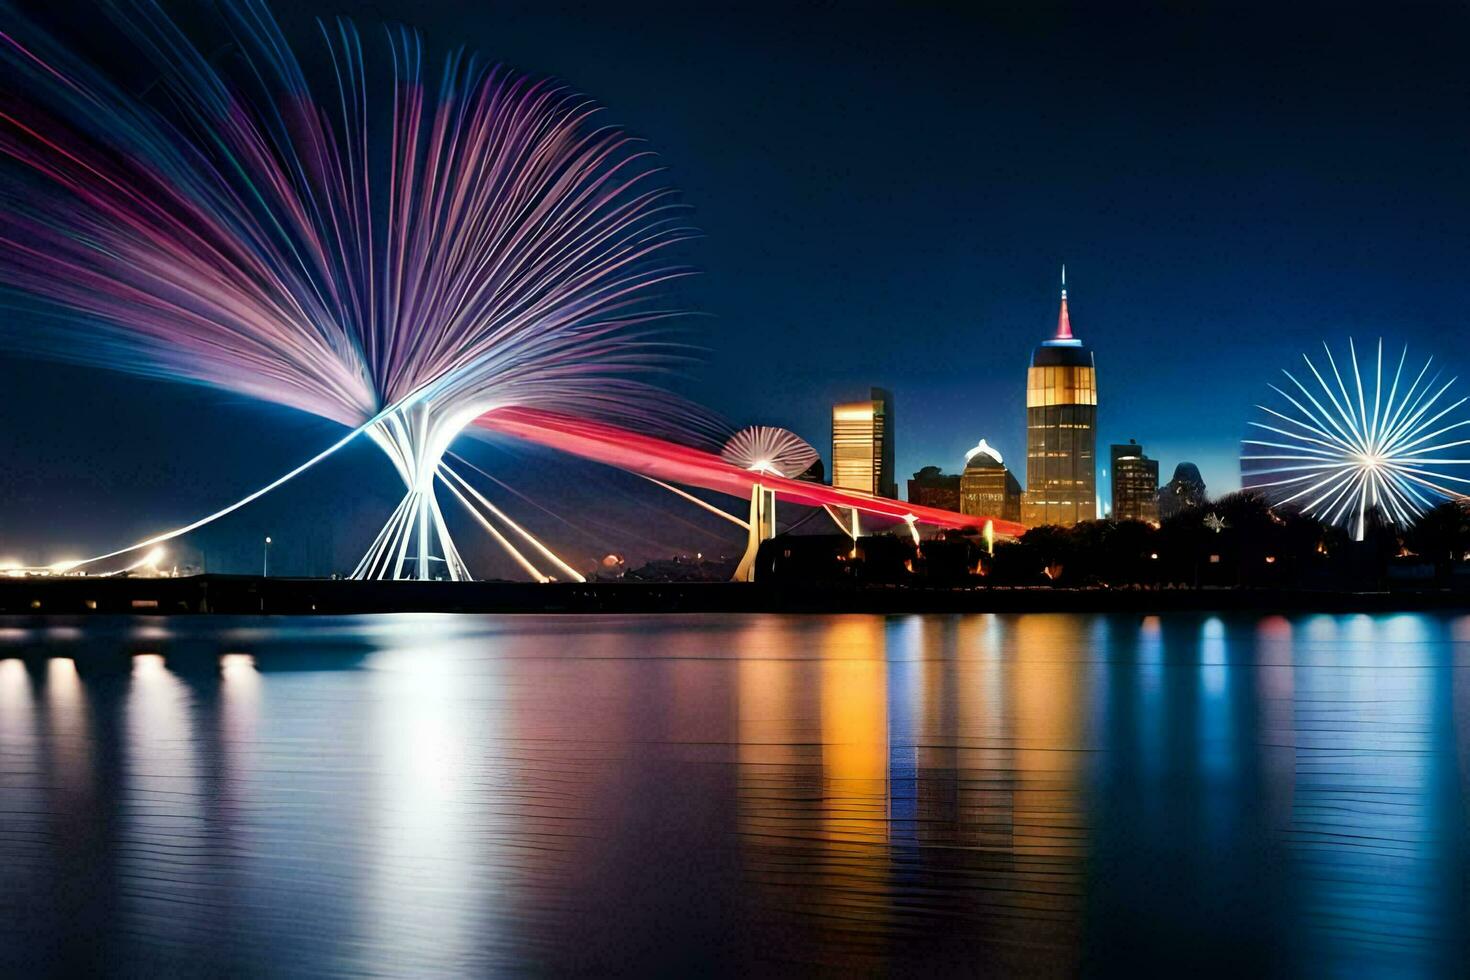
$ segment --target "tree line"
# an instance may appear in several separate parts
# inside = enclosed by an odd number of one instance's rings
[[[1240,491],[1169,517],[1158,526],[1138,521],[1089,520],[1071,527],[1043,526],[1030,529],[1015,541],[999,542],[979,567],[989,585],[1018,585],[1180,587],[1223,586],[1268,587],[1345,587],[1371,585],[1383,580],[1391,561],[1417,559],[1434,566],[1436,579],[1443,579],[1470,551],[1470,506],[1465,498],[1447,501],[1427,511],[1410,527],[1398,526],[1378,511],[1368,513],[1363,541],[1354,541],[1344,528],[1322,521],[1293,506],[1274,506],[1259,492]]]

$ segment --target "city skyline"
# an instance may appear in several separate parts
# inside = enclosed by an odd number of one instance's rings
[[[1239,3],[610,3],[422,0],[0,0],[0,868],[0,976],[156,976],[1470,976],[1470,765],[1470,354],[1459,341],[1470,161],[1470,4],[1400,8]]]
[[[705,236],[689,253],[703,275],[680,289],[681,306],[710,317],[694,339],[705,351],[669,379],[737,424],[783,424],[826,452],[829,405],[876,381],[902,402],[895,470],[904,476],[934,462],[951,469],[981,435],[1013,461],[1023,457],[1024,421],[1013,408],[1017,371],[1055,307],[1055,266],[1068,262],[1074,313],[1099,353],[1103,378],[1139,378],[1134,397],[1110,404],[1098,419],[1100,445],[1138,436],[1167,475],[1181,461],[1196,463],[1213,494],[1239,486],[1238,443],[1274,369],[1327,338],[1365,331],[1453,361],[1454,279],[1441,273],[1470,257],[1453,218],[1466,192],[1454,174],[1468,147],[1459,128],[1428,124],[1454,105],[1453,10],[1413,13],[1385,31],[1368,15],[1330,19],[1260,8],[1128,16],[1066,7],[1044,12],[930,12],[827,30],[812,11],[790,11],[785,39],[761,30],[758,15],[704,35],[675,12],[632,26],[601,10],[568,19],[554,8],[462,12],[429,2],[404,11],[350,0],[341,9],[368,22],[401,16],[424,29],[432,47],[463,39],[523,70],[558,75],[606,101],[612,118],[653,141]],[[20,405],[47,407],[0,435],[0,451],[21,463],[6,474],[7,516],[23,548],[52,544],[46,526],[68,514],[64,548],[88,548],[196,515],[202,502],[226,499],[300,461],[293,447],[330,441],[331,429],[271,408],[190,389],[3,356],[0,377]],[[387,498],[393,493],[377,460],[356,452],[321,482]],[[322,532],[283,504],[245,522],[285,530],[278,561],[291,568],[298,543]],[[925,73],[910,80],[868,70],[878,55],[912,56],[922,49]],[[290,37],[312,37],[311,11],[280,11]],[[87,5],[61,3],[45,14],[73,27]],[[833,86],[807,90],[817,33],[825,41],[814,66]],[[755,54],[769,70],[758,77],[731,68]],[[117,439],[98,423],[167,438]],[[759,372],[744,368],[750,348],[765,351]],[[910,166],[904,147],[923,144],[923,165]],[[1243,79],[1234,70],[1242,57],[1256,68]],[[1325,108],[1309,95],[1336,92]]]
[[[896,472],[896,461],[903,445],[903,429],[893,426],[895,396],[885,387],[871,386],[869,401],[833,405],[831,450],[825,455],[818,453],[817,466],[828,460],[832,462],[834,473],[830,482],[835,487],[844,486],[836,480],[837,458],[837,413],[841,410],[851,411],[855,406],[872,407],[868,413],[865,431],[872,450],[860,463],[866,471],[873,475],[872,493],[898,500],[914,500],[915,480],[908,480],[906,489],[900,489],[899,480],[886,476]],[[1094,451],[1092,468],[1094,480],[1093,503],[1097,517],[1120,519],[1104,501],[1109,496],[1116,498],[1117,491],[1113,483],[1115,469]],[[1061,343],[1085,351],[1090,363],[1093,354],[1076,340],[1071,331],[1067,289],[1065,283],[1066,270],[1064,265],[1061,271],[1062,281],[1061,302],[1055,335],[1052,340],[1043,342],[1037,350],[1043,350]],[[990,447],[982,436],[979,447],[974,447],[964,454],[963,464],[958,468],[961,474],[969,470],[969,462],[980,447],[999,458],[998,447]],[[1029,526],[1058,522],[1054,520],[1036,520],[1033,515],[1018,517],[1009,512],[997,510],[993,516],[1011,520],[1021,520]],[[1211,486],[1208,496],[1213,497],[1239,488],[1235,485]],[[919,500],[927,506],[939,506],[943,509],[962,510],[966,513],[980,513],[969,507],[946,508],[941,504]],[[1198,467],[1191,458],[1181,458],[1175,465],[1179,468]],[[938,464],[928,463],[920,469],[942,469],[953,461],[947,460]],[[1030,465],[1021,474],[1027,477],[1020,489],[1024,493],[1030,486]],[[1163,481],[1156,476],[1157,493],[1166,490]],[[1159,461],[1145,457],[1145,461],[1157,469]],[[867,489],[849,480],[850,489]],[[1125,446],[1112,445],[1114,454]],[[1009,470],[1001,467],[1013,484]],[[886,485],[880,485],[885,478],[891,479]],[[1158,520],[1145,516],[1145,520]],[[1079,516],[1078,520],[1091,519]],[[1096,397],[1094,387],[1092,397]]]

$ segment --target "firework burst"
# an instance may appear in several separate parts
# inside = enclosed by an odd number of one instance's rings
[[[720,454],[725,461],[744,469],[794,478],[807,471],[818,458],[818,454],[805,440],[785,428],[762,426],[751,426],[739,431],[727,441]]]
[[[14,16],[0,34],[0,57],[9,77],[0,89],[0,221],[0,299],[11,313],[0,342],[29,353],[226,389],[319,415],[368,434],[390,458],[408,492],[357,574],[428,577],[431,557],[454,579],[468,574],[448,536],[434,493],[448,445],[475,416],[503,406],[528,406],[637,423],[668,424],[676,404],[639,378],[668,364],[675,350],[658,336],[670,312],[653,305],[662,285],[688,272],[662,256],[690,234],[646,147],[600,119],[598,106],[564,86],[515,74],[460,51],[432,70],[416,33],[387,31],[386,66],[376,68],[351,22],[322,23],[327,83],[314,82],[261,0],[220,0],[215,6],[233,39],[229,58],[209,59],[155,4],[119,4],[119,33],[159,77],[146,99],[137,98]]]
[[[1365,385],[1354,343],[1349,339],[1347,377],[1325,343],[1325,371],[1304,355],[1310,379],[1305,382],[1286,370],[1289,387],[1270,386],[1286,403],[1279,408],[1258,406],[1267,418],[1249,425],[1271,435],[1243,440],[1242,471],[1244,487],[1264,491],[1276,504],[1294,504],[1323,521],[1347,526],[1357,540],[1364,539],[1369,513],[1377,512],[1406,527],[1441,499],[1461,496],[1470,479],[1449,470],[1470,465],[1470,458],[1461,458],[1470,439],[1460,438],[1470,421],[1456,416],[1468,399],[1447,395],[1456,379],[1441,382],[1441,373],[1430,374],[1432,358],[1406,383],[1407,346],[1400,355],[1386,390],[1383,342],[1379,341],[1370,385]]]

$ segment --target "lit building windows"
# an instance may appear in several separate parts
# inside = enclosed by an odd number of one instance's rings
[[[872,388],[869,400],[834,405],[832,411],[832,486],[860,491],[891,498],[898,497],[894,472],[893,403],[891,394],[882,389]]]
[[[1072,335],[1064,283],[1056,336],[1036,349],[1027,376],[1027,489],[1023,499],[1022,520],[1026,525],[1069,525],[1096,518],[1096,370],[1092,354]]]

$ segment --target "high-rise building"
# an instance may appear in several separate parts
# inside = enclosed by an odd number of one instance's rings
[[[960,505],[960,495],[961,477],[955,474],[944,474],[938,466],[927,466],[913,474],[907,485],[907,501],[923,506],[932,507],[958,512]]]
[[[1129,520],[1157,523],[1159,519],[1158,496],[1158,461],[1147,457],[1138,443],[1132,439],[1126,444],[1113,444],[1110,449],[1111,505],[1113,519],[1119,521]]]
[[[1208,502],[1206,486],[1196,465],[1189,462],[1181,462],[1176,467],[1171,481],[1158,490],[1159,515],[1162,521],[1191,508],[1202,506]]]
[[[867,400],[833,405],[832,413],[832,485],[839,488],[862,491],[890,498],[897,498],[894,468],[893,396],[884,389],[873,387]]]
[[[1000,454],[983,440],[966,454],[966,466],[960,478],[960,502],[959,509],[961,513],[1011,521],[1020,521],[1022,509],[1022,492],[1019,482],[1004,464]]]
[[[1057,334],[1035,349],[1028,373],[1027,396],[1027,483],[1021,521],[1030,526],[1053,524],[1067,526],[1097,517],[1095,444],[1097,397],[1095,364],[1091,352],[1071,333],[1064,270]]]

